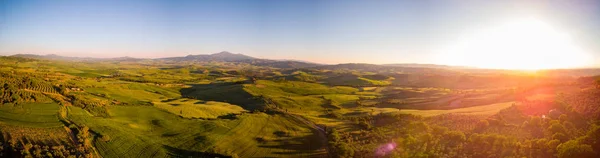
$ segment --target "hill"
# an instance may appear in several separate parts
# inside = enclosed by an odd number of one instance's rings
[[[146,59],[127,57],[106,58],[102,58],[82,57],[74,57],[62,56],[54,54],[43,55],[29,54],[18,54],[10,56],[13,57],[17,57],[34,59],[53,60],[74,61],[135,61],[142,61]]]
[[[452,69],[474,69],[474,67],[458,66],[441,65],[435,64],[427,64],[409,63],[399,63],[397,64],[382,64],[385,66],[402,67],[406,67],[423,68],[435,68]]]
[[[382,147],[394,149],[382,157],[530,157],[534,155],[541,157],[554,157],[568,145],[585,146],[594,152],[600,151],[597,143],[600,127],[597,123],[600,112],[596,76],[576,78],[572,77],[556,77],[555,74],[589,74],[595,70],[575,70],[543,71],[539,73],[505,70],[472,70],[356,64],[316,65],[294,61],[279,61],[253,58],[240,54],[224,53],[179,57],[181,61],[164,59],[119,62],[52,56],[20,55],[0,58],[0,157],[252,157],[373,157]]]
[[[248,56],[241,54],[235,54],[225,51],[222,52],[213,54],[192,55],[189,55],[184,57],[180,57],[160,58],[154,60],[175,61],[179,61],[177,62],[186,61],[194,61],[207,62],[211,61],[226,62],[230,62],[246,60],[257,59],[256,58]]]

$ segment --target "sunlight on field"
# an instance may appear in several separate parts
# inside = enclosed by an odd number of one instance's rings
[[[186,118],[194,118],[211,119],[215,119],[220,116],[224,116],[230,114],[238,114],[247,111],[240,107],[241,106],[233,105],[228,103],[211,101],[206,102],[198,100],[188,99],[181,99],[177,100],[171,100],[158,102],[154,102],[154,106],[167,111],[176,115]]]
[[[96,142],[100,153],[108,157],[127,155],[137,157],[149,156],[153,157],[158,156],[176,155],[188,157],[184,155],[196,152],[216,151],[221,154],[232,154],[226,152],[233,152],[243,157],[271,157],[284,155],[294,157],[299,156],[320,155],[324,152],[321,148],[322,144],[309,128],[289,117],[277,115],[257,114],[244,114],[232,120],[225,119],[209,121],[193,119],[185,119],[153,107],[135,107],[117,106],[112,108],[111,113],[115,117],[109,118],[99,118],[91,117],[82,109],[75,107],[70,107],[71,114],[69,118],[78,123],[83,123],[103,134],[110,135],[113,139],[109,142]],[[189,153],[174,151],[174,147],[194,152]],[[292,144],[294,148],[284,146]]]
[[[401,113],[412,114],[426,116],[432,116],[444,114],[453,113],[471,115],[482,115],[489,116],[495,114],[499,111],[503,109],[507,108],[513,105],[514,102],[507,102],[505,103],[498,103],[494,104],[477,106],[464,108],[455,109],[447,110],[413,110],[409,109],[403,110],[405,109],[398,111]]]

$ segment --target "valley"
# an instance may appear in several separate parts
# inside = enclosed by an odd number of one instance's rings
[[[566,144],[588,146],[594,151],[598,151],[598,121],[600,114],[596,81],[599,70],[545,70],[534,72],[407,64],[389,65],[354,64],[325,65],[295,61],[283,61],[263,59],[225,52],[215,54],[153,59],[120,58],[110,59],[76,58],[55,56],[19,55],[0,57],[0,133],[0,156],[17,157],[293,157],[479,157],[483,155],[494,157],[560,157],[561,150],[568,150]],[[384,151],[386,145],[394,147]]]

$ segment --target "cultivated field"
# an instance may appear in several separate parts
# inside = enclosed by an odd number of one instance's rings
[[[597,126],[593,120],[598,120],[597,96],[598,90],[593,77],[576,79],[570,78],[534,77],[516,72],[497,75],[500,73],[459,72],[442,69],[418,69],[359,64],[346,64],[300,68],[281,68],[271,64],[257,66],[257,62],[208,62],[157,60],[91,61],[70,61],[35,59],[16,57],[0,57],[0,133],[0,154],[12,157],[66,157],[70,156],[89,157],[347,157],[373,157],[373,152],[380,149],[382,144],[396,143],[398,150],[391,152],[398,157],[480,157],[497,153],[508,153],[507,157],[529,157],[533,155],[552,157],[558,154],[559,144],[576,141],[579,145],[593,145]],[[534,150],[542,147],[548,150],[538,152]],[[491,151],[482,154],[478,151]]]
[[[8,104],[0,105],[0,121],[6,124],[14,126],[33,127],[47,128],[54,127],[62,127],[63,125],[60,121],[59,117],[59,113],[60,105],[53,103],[29,103],[25,104]]]

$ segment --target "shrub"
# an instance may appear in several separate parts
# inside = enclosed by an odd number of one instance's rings
[[[558,153],[558,157],[561,158],[591,158],[595,157],[595,153],[594,151],[590,145],[582,144],[575,140],[571,140],[567,142],[562,144],[557,147]]]

